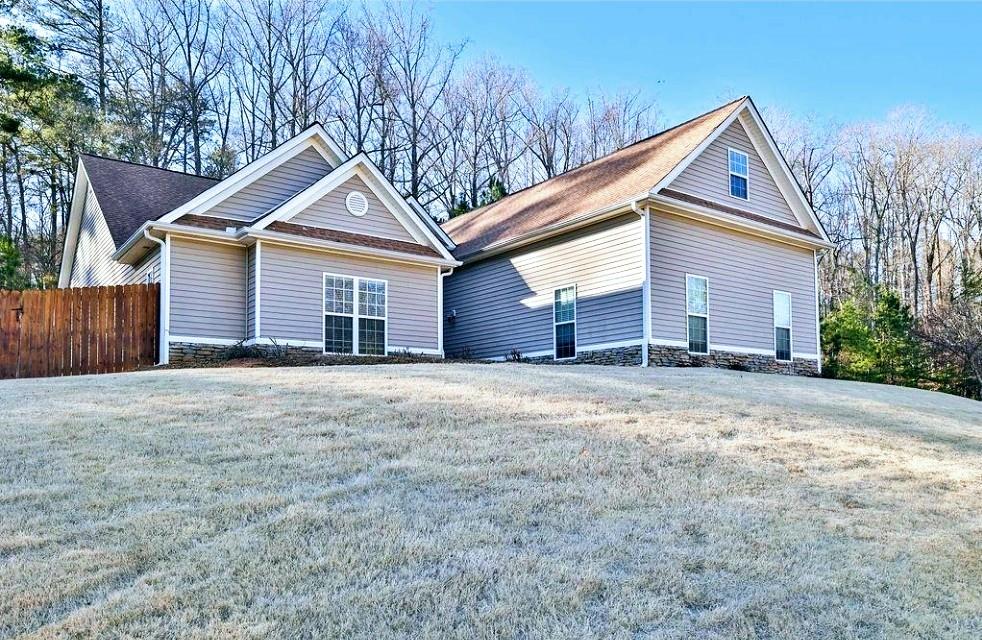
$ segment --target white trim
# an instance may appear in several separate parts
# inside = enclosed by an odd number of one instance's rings
[[[647,344],[651,341],[652,329],[651,271],[651,217],[650,208],[646,206],[642,217],[643,229],[643,254],[644,276],[642,294],[642,302],[643,306],[642,313],[642,344]],[[648,348],[643,348],[642,353],[642,359],[641,366],[648,367],[649,363]]]
[[[774,350],[773,354],[776,361],[788,363],[794,361],[793,324],[793,298],[790,292],[779,290],[773,290],[772,295],[772,314],[773,324],[772,335],[774,342]],[[789,332],[789,345],[790,357],[787,361],[777,358],[777,337],[776,330],[779,328],[786,328]],[[788,326],[778,325],[776,316],[778,295],[787,296],[789,316],[789,322]]]
[[[298,347],[323,348],[323,342],[301,340],[297,339],[282,339],[266,337],[255,339],[249,339],[242,342],[243,346],[262,345],[294,346]]]
[[[263,177],[275,168],[311,147],[317,150],[333,167],[342,162],[342,152],[319,124],[315,124],[247,165],[230,176],[158,219],[162,223],[171,223],[187,213],[195,212],[199,215],[223,201],[249,184]]]
[[[420,218],[443,243],[450,251],[456,250],[456,245],[450,237],[442,228],[438,222],[429,214],[413,195],[405,198],[412,208],[418,213]]]
[[[429,257],[389,250],[379,249],[331,241],[315,239],[272,231],[264,230],[259,231],[247,230],[245,237],[267,240],[268,243],[303,247],[308,249],[370,257],[374,259],[393,262],[415,264],[449,266],[460,266],[461,263],[455,260],[446,260],[441,258]]]
[[[748,98],[743,98],[733,109],[730,115],[721,123],[694,149],[651,189],[650,193],[654,195],[662,189],[666,187],[672,182],[713,142],[736,120],[740,112],[746,105]]]
[[[577,285],[574,283],[554,288],[552,292],[552,315],[553,359],[557,361],[571,360],[577,358],[577,298],[578,296]],[[572,323],[574,331],[574,355],[560,358],[557,353],[556,328],[560,325],[566,325]],[[573,288],[573,320],[556,323],[556,293],[569,288]]]
[[[364,277],[338,273],[322,272],[322,285],[321,289],[322,305],[321,325],[322,329],[322,339],[321,346],[323,355],[349,355],[338,352],[326,352],[326,335],[325,316],[330,315],[352,318],[352,351],[350,355],[361,356],[360,349],[359,320],[362,318],[380,320],[384,321],[383,354],[365,354],[363,355],[384,356],[389,354],[389,324],[388,307],[390,295],[389,283],[387,279]],[[351,279],[353,284],[352,314],[326,311],[326,277],[345,279]],[[384,299],[385,307],[383,316],[370,315],[362,316],[359,311],[360,297],[360,285],[363,282],[383,283],[385,288]]]
[[[444,355],[442,349],[436,349],[415,347],[395,346],[390,345],[388,348],[388,353],[385,355],[397,355],[403,353],[407,353],[417,355],[426,355],[443,357]]]
[[[58,282],[59,288],[69,287],[71,283],[71,275],[76,255],[79,232],[84,210],[84,202],[89,190],[89,179],[81,157],[79,157],[68,224],[66,231],[61,265]]]
[[[261,286],[261,271],[260,267],[261,257],[261,248],[262,242],[258,240],[255,244],[255,267],[254,284],[255,290],[254,297],[255,303],[254,316],[254,336],[257,340],[261,335],[261,302],[260,298]]]
[[[444,278],[441,267],[436,267],[437,289],[437,331],[438,341],[437,339],[438,351],[443,354],[444,325],[444,310],[443,312],[444,301],[443,282]]]
[[[817,358],[818,363],[817,370],[820,375],[822,372],[822,363],[821,356],[822,352],[821,343],[820,307],[819,303],[820,299],[819,288],[818,262],[817,251],[813,251],[814,259],[814,271],[815,311],[815,330]]]
[[[700,275],[685,273],[685,296],[686,300],[685,311],[686,341],[686,347],[689,353],[693,355],[709,355],[712,350],[710,338],[710,325],[709,314],[710,304],[709,281],[709,277]],[[706,321],[706,334],[707,352],[692,352],[689,348],[691,344],[691,339],[689,333],[689,325],[688,316],[704,317]],[[697,279],[701,279],[705,281],[706,298],[706,310],[705,314],[689,312],[689,292],[688,281],[690,278]]]
[[[175,343],[190,343],[223,346],[232,346],[244,342],[239,339],[232,339],[208,337],[190,336],[175,336],[171,335],[168,340],[168,344]]]
[[[744,202],[749,202],[750,198],[750,161],[748,153],[732,147],[727,147],[727,174],[728,178],[727,193],[729,197]],[[732,190],[732,184],[730,180],[732,176],[736,176],[746,180],[746,198],[742,198],[738,196],[733,195]],[[742,156],[745,161],[746,171],[746,175],[742,175],[734,172],[731,167],[731,154]]]
[[[603,350],[636,346],[643,345],[643,343],[637,340],[627,340],[604,343],[599,343],[588,345],[577,345],[577,354],[582,353]],[[529,358],[549,356],[554,356],[554,350],[543,350],[533,352],[523,353],[523,358]],[[490,361],[507,361],[509,356],[496,356],[485,358],[479,358],[479,360]],[[562,359],[560,361],[570,360],[568,359]]]
[[[663,346],[683,348],[688,348],[688,341],[668,339],[652,338],[650,342],[651,345],[659,346]]]
[[[161,289],[160,312],[161,333],[160,344],[160,364],[164,365],[169,364],[170,312],[171,284],[171,239],[168,233],[164,238],[162,249],[161,268],[162,272],[161,277],[162,284]]]

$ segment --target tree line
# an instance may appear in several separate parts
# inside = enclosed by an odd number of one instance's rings
[[[366,152],[395,185],[438,214],[456,215],[601,156],[655,132],[660,124],[657,105],[643,93],[545,89],[525,72],[487,56],[464,63],[465,43],[440,40],[424,7],[409,3],[369,4],[297,0],[231,0],[220,4],[187,0],[5,0],[0,57],[0,185],[3,203],[0,286],[52,286],[59,266],[62,236],[68,217],[77,157],[81,151],[222,178],[318,120],[348,153]],[[771,110],[765,115],[803,189],[836,245],[820,259],[822,309],[827,323],[826,357],[838,375],[943,388],[976,395],[982,360],[978,314],[982,260],[982,143],[978,135],[933,120],[928,113],[906,108],[877,123],[821,125]],[[887,323],[876,315],[890,295],[909,318],[905,329],[922,362],[902,376],[887,373],[886,357],[862,352],[883,341],[832,328],[848,311],[871,332]],[[964,390],[939,380],[939,363],[959,361]],[[938,330],[960,319],[961,329]]]

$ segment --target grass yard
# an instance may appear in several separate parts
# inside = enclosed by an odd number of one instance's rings
[[[712,370],[436,364],[282,369],[197,369],[0,383],[0,637],[395,638],[982,638],[982,403],[917,390]]]

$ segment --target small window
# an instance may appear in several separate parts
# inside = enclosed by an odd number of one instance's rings
[[[686,275],[686,296],[688,351],[695,354],[709,354],[708,328],[708,279],[701,276]]]
[[[387,285],[386,281],[324,274],[324,353],[364,355],[384,355],[386,351]]]
[[[576,290],[575,285],[554,290],[554,325],[555,359],[576,358]]]
[[[775,290],[773,295],[774,305],[774,320],[775,358],[779,361],[792,361],[792,309],[791,294]]]
[[[729,187],[731,196],[742,199],[747,200],[749,196],[748,181],[749,183],[749,166],[747,154],[729,148],[728,153],[729,177]]]

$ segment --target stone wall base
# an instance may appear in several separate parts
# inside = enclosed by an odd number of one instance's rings
[[[698,367],[713,367],[755,372],[810,376],[819,376],[818,361],[797,358],[792,362],[778,362],[773,356],[767,355],[735,353],[715,350],[706,355],[692,355],[683,347],[649,345],[649,365],[655,366]]]
[[[260,358],[271,361],[272,364],[291,365],[318,364],[343,364],[428,361],[441,360],[439,356],[422,355],[397,352],[391,352],[384,357],[324,354],[321,349],[314,347],[257,344],[246,346],[239,344],[229,346],[182,342],[172,342],[169,346],[169,363],[173,365],[186,365],[214,363],[237,358]]]
[[[537,364],[585,364],[627,366],[637,366],[641,364],[642,345],[632,346],[579,352],[574,359],[555,360],[552,356],[543,356],[524,358],[521,361]]]

